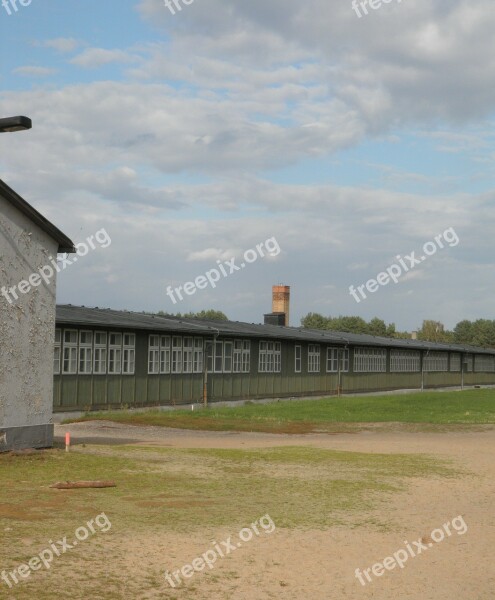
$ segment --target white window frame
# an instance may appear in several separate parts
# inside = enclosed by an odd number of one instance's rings
[[[203,373],[204,363],[203,338],[194,337],[193,361],[193,373]]]
[[[243,340],[234,340],[233,355],[233,373],[242,373],[242,362]]]
[[[250,340],[243,340],[242,361],[242,373],[250,373],[251,360],[250,356],[251,350],[251,344]]]
[[[150,334],[148,337],[148,375],[155,375],[160,373],[160,336],[156,334]]]
[[[78,330],[70,329],[63,329],[63,345],[62,364],[63,374],[68,375],[72,375],[77,374],[78,362]],[[67,340],[67,334],[74,334],[74,340]]]
[[[302,345],[295,345],[294,348],[295,348],[294,357],[294,369],[295,373],[301,373],[302,371]]]
[[[425,354],[423,364],[424,362],[423,368],[425,372],[447,372],[449,369],[449,353],[440,351],[431,351],[426,355]]]
[[[275,342],[274,352],[273,359],[273,372],[276,373],[280,373],[281,371],[281,342]]]
[[[387,369],[387,350],[382,348],[362,347],[356,347],[354,350],[354,365],[353,371],[356,373],[370,372],[379,373],[386,373]]]
[[[214,373],[223,373],[223,342],[216,340],[214,344],[214,348],[213,363]]]
[[[316,344],[308,344],[308,373],[321,373],[321,350],[320,345]]]
[[[183,370],[183,341],[182,337],[178,336],[172,336],[172,349],[171,372],[173,374],[181,374]]]
[[[159,357],[158,372],[161,374],[171,374],[171,336],[159,336],[159,345],[157,346]]]
[[[268,342],[264,341],[259,341],[259,352],[258,371],[261,373],[267,373],[267,362]]]
[[[107,371],[109,375],[118,375],[122,374],[122,350],[123,334],[120,332],[110,332],[108,339],[108,371]],[[116,336],[117,339],[120,339],[120,343],[116,342],[112,343],[112,336]]]
[[[94,342],[93,365],[93,375],[105,375],[107,372],[107,361],[108,351],[107,347],[108,343],[108,332],[96,331],[94,333]],[[99,340],[98,342],[97,339],[101,335],[104,341]]]
[[[222,344],[224,345],[223,350],[223,373],[232,373],[233,365],[233,341],[226,341]]]
[[[194,343],[194,338],[189,336],[183,338],[183,371],[181,372],[188,374],[193,372]]]
[[[491,355],[477,354],[475,355],[474,366],[475,372],[495,372],[495,356]]]
[[[123,336],[122,364],[122,375],[135,375],[135,357],[136,333],[124,333]]]
[[[390,349],[390,373],[402,373],[421,372],[421,355],[420,351],[403,349]]]
[[[340,347],[327,347],[326,358],[326,372],[331,373],[335,373],[339,372],[339,361],[340,363],[340,372],[349,372],[349,349]]]

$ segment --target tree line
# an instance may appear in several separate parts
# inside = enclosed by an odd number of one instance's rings
[[[495,348],[495,320],[479,319],[475,321],[462,320],[451,330],[447,330],[442,322],[431,320],[424,320],[420,328],[416,330],[418,340],[436,342],[456,343],[491,348]],[[388,323],[376,317],[367,322],[362,317],[352,316],[325,317],[318,313],[308,313],[301,321],[301,327],[311,329],[324,329],[352,333],[366,334],[392,338],[411,338],[411,332],[397,331],[394,323]]]

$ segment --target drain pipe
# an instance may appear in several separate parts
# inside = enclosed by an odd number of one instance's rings
[[[423,350],[422,354],[421,367],[422,371],[421,384],[421,390],[423,393],[425,385],[425,367],[424,369],[425,361],[425,357],[428,357],[430,350],[427,350],[425,355]]]

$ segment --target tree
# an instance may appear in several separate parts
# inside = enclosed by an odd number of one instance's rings
[[[432,320],[424,320],[421,328],[418,332],[418,339],[423,341],[438,342],[450,342],[452,337],[448,331],[445,331],[445,327],[441,322]]]
[[[173,314],[171,313],[167,313],[163,311],[159,311],[157,314],[161,316],[171,316],[181,318],[192,318],[209,320],[218,321],[229,321],[228,317],[221,311],[218,311],[211,309],[207,310],[203,310],[197,313],[191,312],[182,314],[180,313]]]
[[[463,320],[458,323],[454,328],[453,333],[455,342],[461,344],[471,344],[473,335],[473,323],[468,320]]]
[[[367,334],[386,337],[396,337],[395,324],[391,324],[387,325],[384,321],[376,317],[368,323],[362,318],[358,316],[353,316],[325,317],[318,313],[309,313],[301,319],[301,325],[303,328],[314,329],[331,330],[339,332],[350,333]]]
[[[328,327],[329,323],[328,322],[329,320],[318,313],[313,313],[311,312],[301,319],[301,327],[308,329],[328,329],[331,327]]]
[[[387,335],[387,326],[384,321],[376,317],[369,322],[368,327],[368,333],[372,335],[386,337]],[[395,325],[394,328],[395,330]]]
[[[197,313],[193,313],[191,312],[183,315],[186,318],[195,318],[208,320],[219,321],[229,321],[228,317],[221,311],[210,309],[208,310],[203,310]]]

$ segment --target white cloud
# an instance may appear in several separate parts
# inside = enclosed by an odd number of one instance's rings
[[[49,48],[51,48],[61,53],[69,53],[75,50],[80,44],[78,41],[72,38],[53,38],[55,39],[46,40],[42,42],[39,42],[39,45]]]
[[[71,63],[84,68],[95,68],[112,63],[128,63],[135,62],[136,58],[124,51],[120,50],[111,50],[100,48],[88,48],[70,60]]]
[[[55,73],[56,73],[56,69],[38,66],[24,66],[16,68],[13,72],[16,74],[28,77],[46,77]]]

